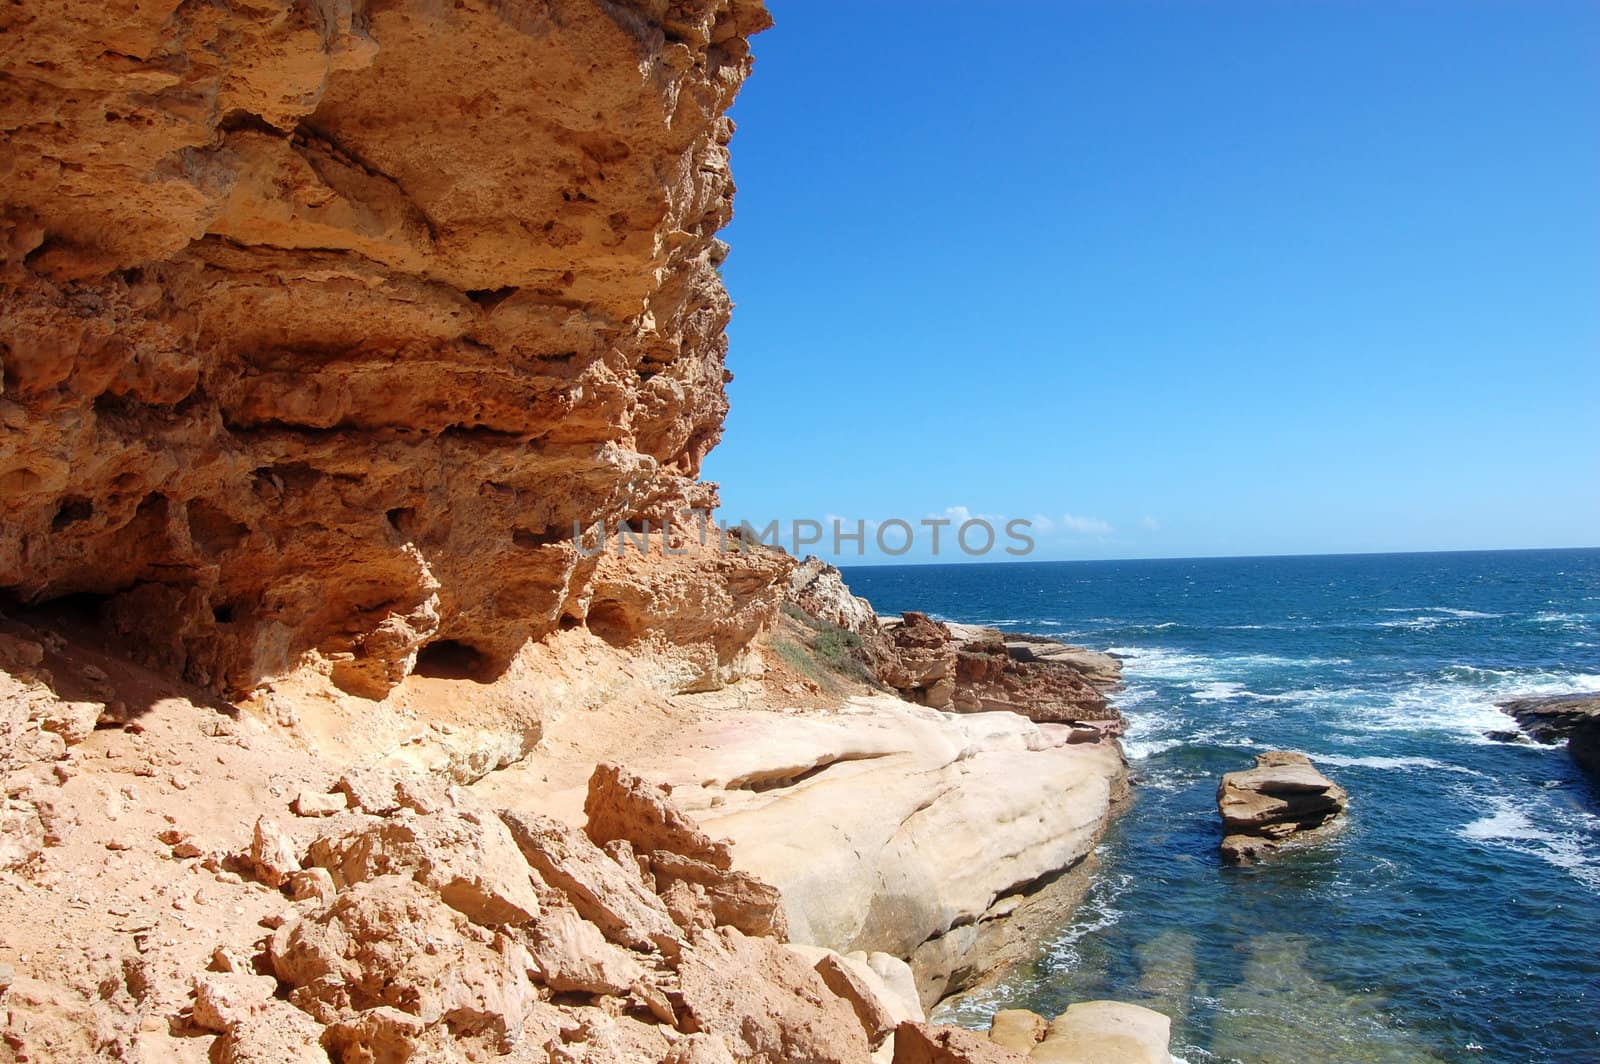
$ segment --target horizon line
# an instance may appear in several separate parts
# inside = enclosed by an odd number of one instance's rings
[[[1346,557],[1386,557],[1424,555],[1558,552],[1600,551],[1600,545],[1584,546],[1493,548],[1463,548],[1386,551],[1344,551],[1271,554],[1238,554],[1104,558],[988,560],[953,561],[934,560],[922,561],[866,562],[839,564],[819,555],[813,555],[841,570],[868,568],[909,568],[1004,566],[1052,564],[1096,564],[1163,561],[1276,560],[1283,559]]]

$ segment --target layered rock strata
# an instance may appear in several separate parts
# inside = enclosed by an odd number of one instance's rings
[[[1499,704],[1502,710],[1515,718],[1523,733],[1541,744],[1554,744],[1566,740],[1568,752],[1576,763],[1592,775],[1600,776],[1600,693],[1579,694],[1510,700]]]
[[[1346,791],[1316,769],[1308,757],[1294,752],[1270,751],[1257,755],[1255,768],[1225,774],[1217,787],[1217,801],[1223,827],[1221,854],[1226,863],[1245,864],[1268,857],[1287,844],[1314,840],[1339,826],[1347,804]]]
[[[747,38],[770,21],[759,0],[513,3],[472,0],[188,5],[68,2],[12,4],[1,17],[0,106],[8,133],[0,149],[1,489],[0,586],[31,602],[72,596],[160,668],[236,695],[318,653],[346,688],[379,697],[418,665],[492,676],[524,642],[591,617],[597,564],[571,538],[714,502],[714,489],[694,478],[722,429],[728,301],[716,271],[728,249],[714,235],[731,215],[727,109],[750,67]],[[603,598],[597,628],[614,629],[614,608]]]

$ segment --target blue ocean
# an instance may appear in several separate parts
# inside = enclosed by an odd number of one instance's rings
[[[1127,684],[1116,700],[1128,720],[1125,747],[1136,784],[1134,799],[1100,846],[1092,891],[1071,922],[1040,942],[1036,957],[999,983],[945,1004],[939,1019],[982,1027],[996,1008],[1025,1007],[1052,1016],[1075,1000],[1108,998],[1144,1002],[1174,1017],[1173,1053],[1189,1062],[1600,1062],[1600,787],[1580,773],[1562,749],[1492,742],[1484,731],[1513,727],[1494,703],[1513,696],[1600,689],[1600,549],[1423,554],[850,568],[845,579],[883,615],[916,608],[946,619],[1053,636],[1122,656]],[[1351,793],[1350,824],[1328,844],[1245,870],[1220,866],[1215,789],[1219,777],[1272,747],[1304,752]]]

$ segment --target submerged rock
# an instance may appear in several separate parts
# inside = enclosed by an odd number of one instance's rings
[[[1282,751],[1269,751],[1258,755],[1253,769],[1227,773],[1218,785],[1217,800],[1223,823],[1222,856],[1225,861],[1236,864],[1253,862],[1271,854],[1292,837],[1335,827],[1348,802],[1346,792],[1315,768],[1306,755]]]

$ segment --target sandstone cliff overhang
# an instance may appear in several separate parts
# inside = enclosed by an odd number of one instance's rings
[[[142,646],[152,663],[235,694],[319,651],[350,689],[379,696],[407,673],[430,645],[462,672],[494,671],[528,640],[585,619],[594,565],[569,543],[574,530],[713,502],[714,488],[695,479],[723,424],[728,300],[716,271],[728,249],[714,235],[731,215],[727,108],[751,66],[746,38],[770,23],[760,0],[555,0],[551,3],[391,0],[236,5],[26,0],[1,12],[0,99],[7,135],[0,149],[0,370],[0,588],[27,602],[77,596]]]

